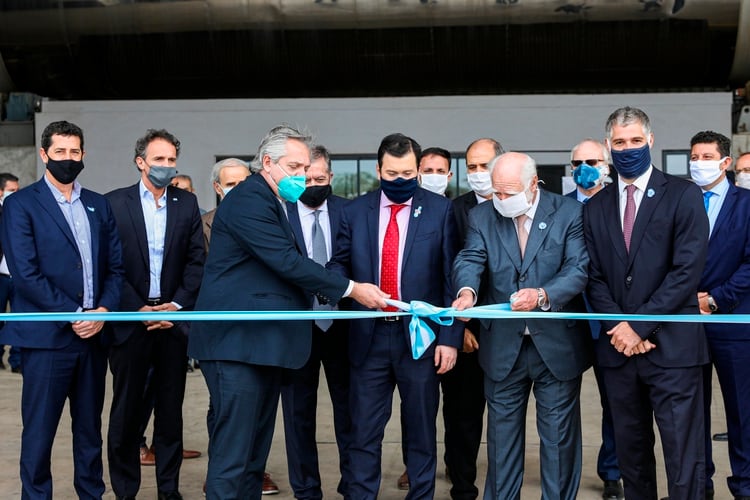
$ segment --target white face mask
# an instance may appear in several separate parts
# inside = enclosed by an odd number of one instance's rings
[[[492,185],[491,177],[489,172],[483,171],[470,174],[467,175],[467,180],[470,187],[477,195],[484,197],[488,196],[494,192]]]
[[[735,178],[736,184],[739,188],[750,189],[750,173],[742,172],[736,174]]]
[[[448,186],[448,176],[440,174],[422,174],[420,177],[420,183],[421,187],[432,192],[443,196]]]
[[[698,186],[704,186],[709,185],[716,181],[721,176],[722,172],[720,165],[726,158],[723,158],[719,160],[700,160],[690,161],[690,174],[692,178]]]
[[[527,212],[531,208],[533,196],[528,190],[516,194],[502,200],[495,196],[492,197],[494,207],[501,216],[508,218],[514,218]]]

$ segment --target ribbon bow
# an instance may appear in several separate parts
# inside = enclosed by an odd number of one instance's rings
[[[452,325],[453,321],[453,317],[447,317],[444,315],[454,310],[451,308],[441,308],[422,301],[412,301],[408,304],[404,302],[390,299],[386,299],[386,303],[412,315],[409,325],[409,332],[413,359],[419,359],[434,341],[436,337],[435,334],[422,318],[427,318],[442,326]]]

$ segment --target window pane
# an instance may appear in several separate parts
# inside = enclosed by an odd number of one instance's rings
[[[351,199],[358,195],[358,159],[332,158],[331,162],[334,175],[332,184],[333,188],[333,193],[344,198]]]
[[[378,189],[380,184],[376,174],[377,157],[361,157],[359,161],[360,171],[359,175],[360,183],[360,194],[364,194]]]

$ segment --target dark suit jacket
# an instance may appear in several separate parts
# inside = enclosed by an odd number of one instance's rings
[[[13,280],[12,308],[13,312],[74,312],[83,305],[83,281],[81,257],[73,235],[63,214],[45,182],[41,179],[5,200],[2,224],[2,244]],[[104,196],[82,188],[80,197],[90,222],[92,255],[94,308],[104,306],[111,311],[118,310],[123,270],[121,247],[112,210]],[[69,345],[75,335],[67,322],[14,322],[6,323],[0,335],[0,343],[29,348],[60,349]]]
[[[707,254],[708,221],[699,188],[695,184],[664,173],[654,167],[635,220],[629,254],[625,248],[620,217],[618,182],[611,183],[591,199],[584,209],[584,231],[591,260],[587,296],[595,312],[605,313],[658,314],[698,314],[697,291]],[[657,347],[645,355],[658,367],[685,367],[702,365],[709,361],[704,328],[701,323],[661,323],[654,321],[630,322],[631,327],[644,339],[650,339]],[[601,335],[596,346],[598,363],[602,366],[617,367],[629,359],[614,349],[608,335]],[[610,330],[618,321],[603,321],[603,330]]]
[[[217,208],[211,235],[211,246],[196,308],[209,311],[236,310],[243,311],[302,310],[311,309],[313,292],[335,304],[347,290],[348,280],[326,270],[306,256],[296,242],[285,211],[262,175],[252,175],[245,182],[239,183]],[[299,369],[307,360],[311,351],[311,321],[268,320],[259,321],[193,322],[189,342],[189,355],[195,359],[214,361],[232,361]]]
[[[719,309],[715,314],[750,314],[750,191],[730,185],[708,243],[708,257],[698,290],[709,292],[714,298]],[[708,336],[730,340],[750,340],[750,328],[746,325],[716,324],[706,324],[705,329]]]
[[[465,246],[456,259],[454,266],[454,286],[456,290],[467,287],[477,290],[482,272],[489,269],[486,295],[480,304],[507,303],[511,294],[522,288],[544,288],[549,298],[552,311],[584,311],[580,295],[586,284],[588,258],[582,232],[581,204],[559,195],[539,190],[539,202],[522,260],[514,221],[498,214],[492,203],[483,203],[471,212],[469,219],[470,225]],[[482,343],[479,350],[479,361],[487,376],[494,380],[502,380],[511,371],[522,345],[525,328],[529,329],[535,346],[548,369],[558,380],[572,380],[590,366],[589,334],[585,322],[573,320],[519,319],[482,320]]]
[[[448,307],[454,299],[450,277],[451,265],[456,254],[458,242],[452,204],[448,199],[418,187],[413,197],[401,271],[401,301],[421,300],[437,306]],[[379,217],[381,193],[379,189],[351,201],[344,211],[338,236],[338,248],[328,266],[354,280],[372,283],[380,283],[379,246]],[[375,319],[360,319],[351,321],[350,358],[355,366],[360,365],[366,358],[370,348],[375,325]],[[437,339],[422,356],[434,356],[434,345],[445,345],[461,348],[463,341],[463,324],[456,320],[452,326],[440,326],[428,321]],[[409,345],[408,326],[409,317],[404,317],[405,342]],[[353,310],[365,309],[359,304],[352,304]]]
[[[475,193],[473,191],[469,191],[453,200],[453,207],[456,220],[457,230],[460,240],[460,247],[462,249],[468,229],[469,212],[478,205]]]
[[[201,280],[205,255],[200,215],[196,197],[187,191],[168,186],[166,194],[167,218],[161,279],[161,302],[176,302],[185,310],[193,310]],[[149,298],[150,274],[148,243],[138,184],[132,186],[112,191],[106,195],[112,206],[122,242],[125,272],[120,309],[124,311],[136,311],[145,305]],[[142,322],[118,322],[113,327],[115,345],[124,342],[134,330],[142,328]]]

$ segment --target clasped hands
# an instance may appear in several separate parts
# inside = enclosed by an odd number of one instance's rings
[[[172,302],[153,306],[145,305],[140,308],[138,312],[152,312],[175,311],[179,310]],[[164,320],[147,320],[142,323],[147,326],[147,331],[172,328],[174,325],[172,322]]]
[[[619,323],[613,328],[606,332],[611,338],[610,343],[617,351],[623,354],[628,358],[636,354],[644,354],[656,348],[656,345],[648,340],[643,340],[632,328],[629,323],[624,321]]]

